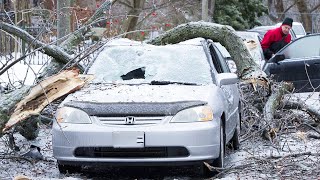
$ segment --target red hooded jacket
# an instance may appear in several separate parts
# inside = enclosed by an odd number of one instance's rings
[[[285,43],[286,44],[290,43],[291,39],[291,35],[289,34],[285,35],[282,31],[282,27],[280,25],[280,27],[273,29],[270,30],[265,34],[263,39],[261,43],[262,48],[264,52],[266,58],[268,59],[272,56],[271,55],[276,53],[276,52],[281,49],[274,50],[271,48],[270,47],[273,43],[280,42],[283,38],[283,40]]]

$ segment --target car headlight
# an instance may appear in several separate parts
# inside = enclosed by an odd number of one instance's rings
[[[199,107],[195,107],[183,110],[179,112],[172,118],[171,123],[178,123],[193,122],[197,122],[212,121],[213,119],[213,114],[212,110],[210,106],[197,106]]]
[[[69,107],[61,107],[63,108],[59,108],[56,113],[56,118],[59,123],[66,123],[83,124],[90,124],[92,123],[90,118],[88,114],[85,112],[81,110],[75,108]]]

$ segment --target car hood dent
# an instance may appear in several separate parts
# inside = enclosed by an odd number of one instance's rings
[[[64,102],[73,101],[81,101],[102,103],[121,102],[166,102],[189,101],[208,101],[212,95],[218,88],[214,84],[210,85],[196,86],[172,85],[106,85],[92,85],[85,87],[79,91],[69,95]]]

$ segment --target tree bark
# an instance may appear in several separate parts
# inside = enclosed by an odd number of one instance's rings
[[[128,15],[128,19],[127,24],[128,24],[126,32],[129,32],[134,31],[137,24],[138,23],[139,15],[141,12],[144,6],[145,0],[133,0],[133,8],[129,11]],[[126,36],[127,38],[130,37],[130,34],[127,34]]]
[[[57,43],[60,44],[71,31],[71,0],[57,0],[57,36],[58,40]]]
[[[210,0],[210,1],[209,5],[210,3],[209,10],[210,8],[209,13],[209,21],[212,22],[213,21],[213,17],[215,12],[215,2],[217,1],[213,0]]]
[[[208,0],[202,0],[202,20],[204,21],[208,21],[209,20],[208,17]]]
[[[302,22],[304,26],[306,31],[308,32],[312,32],[312,18],[310,14],[306,3],[305,0],[297,0],[297,6],[299,11],[301,15]]]
[[[0,134],[0,138],[3,134],[2,130],[9,119],[10,117],[10,115],[14,108],[17,103],[22,100],[23,97],[27,95],[30,89],[30,86],[23,86],[22,88],[18,89],[7,94],[0,94],[0,129],[1,127]]]
[[[279,106],[282,98],[284,94],[286,94],[292,91],[293,89],[293,85],[294,84],[282,82],[278,87],[272,87],[272,93],[270,97],[268,99],[264,107],[264,117],[266,127],[268,127],[268,129],[275,129],[275,127],[273,123],[273,120],[275,112]]]
[[[275,3],[275,8],[278,15],[277,21],[281,21],[279,20],[283,19],[284,15],[285,14],[283,14],[285,10],[284,11],[284,7],[283,0],[276,0]]]

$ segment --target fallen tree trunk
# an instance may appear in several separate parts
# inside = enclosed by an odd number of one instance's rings
[[[2,130],[9,119],[10,118],[10,114],[14,108],[17,103],[25,96],[26,96],[30,89],[30,86],[23,86],[22,88],[18,89],[7,94],[0,94],[0,126],[1,130],[0,132],[0,136],[1,138],[3,134]]]

